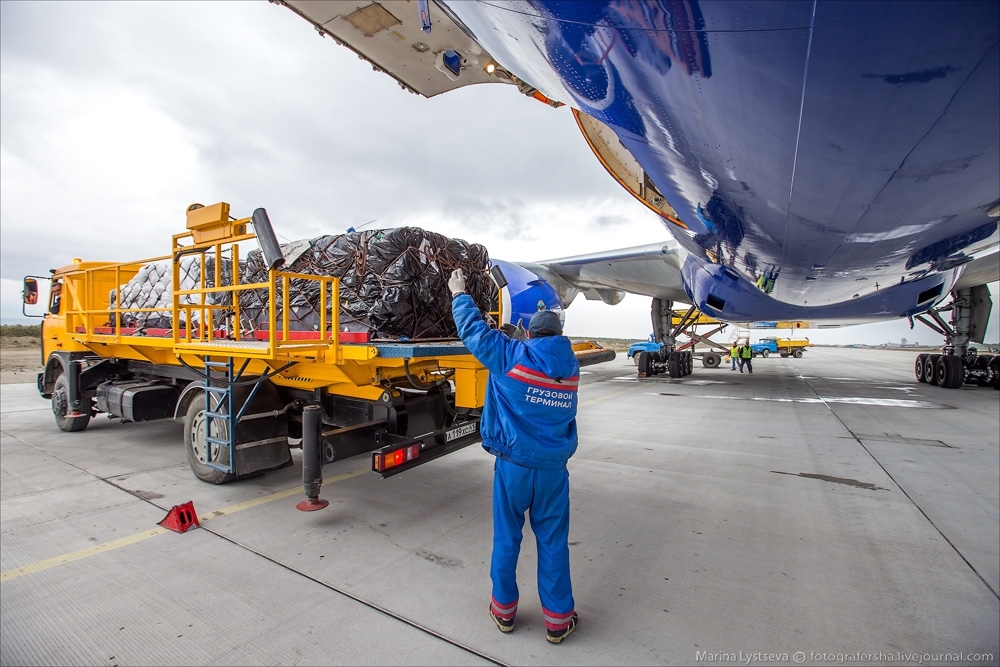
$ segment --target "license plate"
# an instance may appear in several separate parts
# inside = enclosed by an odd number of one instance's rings
[[[472,422],[467,424],[466,424],[450,430],[446,432],[446,442],[450,442],[474,433],[477,431],[478,422]]]

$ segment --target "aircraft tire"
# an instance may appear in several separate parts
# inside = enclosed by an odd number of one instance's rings
[[[652,356],[650,352],[643,351],[635,355],[638,372],[641,376],[648,377],[652,375]]]
[[[667,361],[668,373],[671,378],[676,378],[682,376],[682,363],[677,352],[669,353]]]
[[[924,368],[924,375],[926,383],[933,385],[938,385],[936,371],[937,367],[937,363],[941,356],[938,354],[931,354],[926,356]]]
[[[937,379],[936,384],[944,388],[953,389],[961,387],[964,380],[964,369],[962,361],[958,356],[947,354],[949,355],[943,355],[938,359],[936,371]]]
[[[974,368],[989,372],[991,369],[992,355],[981,355],[976,358]],[[992,374],[990,374],[985,377],[979,377],[975,379],[976,385],[983,387],[989,387],[993,384],[992,380],[993,380]]]
[[[1000,390],[1000,355],[995,355],[990,361],[990,366],[993,368],[994,372],[992,381],[992,385],[994,389]]]
[[[721,358],[718,354],[714,353],[706,353],[702,358],[702,363],[705,368],[718,368],[721,363]]]
[[[923,383],[927,382],[925,375],[925,365],[927,354],[919,354],[916,358],[914,368],[914,373],[918,382]]]

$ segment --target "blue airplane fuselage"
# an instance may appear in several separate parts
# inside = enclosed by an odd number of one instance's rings
[[[998,243],[997,218],[988,214],[1000,197],[1000,2],[701,2],[697,0],[472,2],[445,0],[444,4],[499,63],[552,99],[563,101],[608,125],[676,211],[680,223],[663,221],[689,254],[684,268],[685,290],[700,309],[730,319],[837,319],[895,317],[922,311],[945,297],[967,261]]]

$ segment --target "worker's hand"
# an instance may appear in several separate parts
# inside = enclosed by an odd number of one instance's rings
[[[448,286],[453,296],[456,294],[466,291],[466,279],[462,269],[460,268],[452,272],[448,282]]]

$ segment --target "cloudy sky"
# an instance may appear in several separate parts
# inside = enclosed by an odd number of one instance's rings
[[[493,257],[515,261],[533,261],[665,240],[669,235],[657,218],[620,189],[591,155],[567,107],[553,109],[500,84],[468,87],[430,100],[409,93],[283,7],[265,2],[4,2],[0,4],[0,314],[3,323],[21,322],[20,285],[24,274],[40,275],[75,258],[122,261],[167,254],[171,234],[183,231],[185,208],[191,203],[229,202],[239,218],[263,205],[283,241],[335,233],[375,220],[371,227],[413,225],[485,245]],[[615,308],[577,298],[567,313],[567,334],[643,339],[650,331],[648,297],[629,296]],[[879,343],[903,337],[937,343],[931,331],[898,322],[808,333],[813,341]]]

